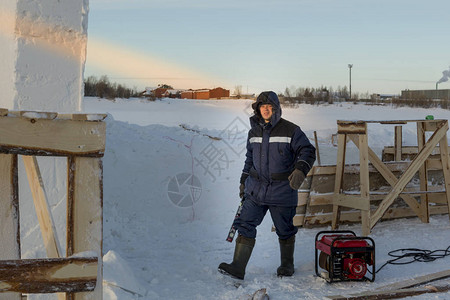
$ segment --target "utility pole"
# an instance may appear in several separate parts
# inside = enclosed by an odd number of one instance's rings
[[[353,66],[353,64],[348,64],[349,72],[349,96],[350,100],[352,98],[351,87],[351,70]]]

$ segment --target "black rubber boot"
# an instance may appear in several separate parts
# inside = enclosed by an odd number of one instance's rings
[[[295,239],[295,235],[285,240],[279,239],[281,258],[281,264],[278,268],[277,271],[277,275],[280,276],[292,276],[294,273],[294,257]]]
[[[225,263],[221,263],[218,268],[219,272],[230,276],[239,279],[244,279],[246,267],[251,255],[255,242],[255,238],[247,238],[239,235],[236,241],[235,251],[234,253],[233,262],[230,264]]]

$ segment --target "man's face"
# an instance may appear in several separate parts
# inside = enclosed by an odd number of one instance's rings
[[[271,104],[264,104],[260,106],[260,111],[261,115],[265,121],[266,122],[270,122],[273,113],[273,109]]]

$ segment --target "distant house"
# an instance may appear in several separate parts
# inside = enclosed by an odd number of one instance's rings
[[[152,91],[154,97],[158,98],[162,98],[164,94],[169,89],[167,88],[157,88]]]
[[[172,89],[174,88],[163,86],[164,87],[160,87],[152,89],[150,88],[146,88],[146,94],[153,97],[158,98],[171,98],[194,99],[213,99],[230,98],[230,91],[220,87],[212,89],[184,90]]]
[[[209,98],[213,98],[220,99],[225,97],[226,98],[230,97],[230,91],[222,88],[220,87],[212,89],[211,89],[209,93]]]
[[[162,95],[162,97],[171,98],[180,98],[181,96],[181,90],[173,89],[167,89]]]
[[[230,91],[219,87],[218,88],[210,89],[188,90],[181,92],[181,98],[186,99],[215,99],[228,98],[230,95]]]
[[[194,93],[194,98],[192,99],[210,99],[210,90],[208,89],[205,89],[201,90],[195,90]]]
[[[192,90],[184,90],[186,91],[182,91],[180,97],[183,99],[194,99],[194,91]]]

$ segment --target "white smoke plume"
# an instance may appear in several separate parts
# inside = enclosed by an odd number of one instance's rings
[[[437,82],[437,84],[448,81],[450,77],[450,68],[449,66],[449,70],[445,70],[441,73],[443,73],[443,77]]]

